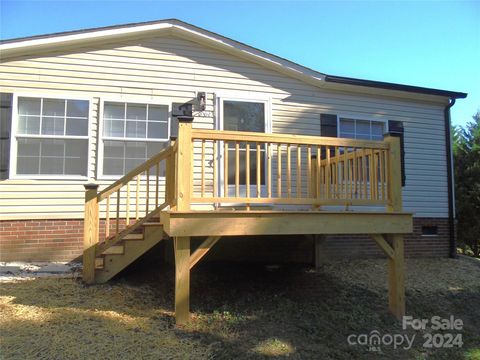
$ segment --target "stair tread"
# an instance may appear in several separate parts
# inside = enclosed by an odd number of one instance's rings
[[[123,254],[124,252],[124,245],[122,244],[116,244],[118,245],[114,245],[107,249],[101,254],[103,255],[116,255]]]
[[[143,240],[144,238],[144,237],[143,233],[129,233],[131,234],[127,234],[123,239],[124,240]]]

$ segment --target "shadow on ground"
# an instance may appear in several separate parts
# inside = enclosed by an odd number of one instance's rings
[[[191,292],[192,324],[182,328],[175,328],[173,317],[173,269],[167,266],[132,269],[108,284],[86,287],[74,279],[44,279],[3,284],[1,292],[2,330],[1,352],[4,358],[129,358],[157,359],[176,358],[196,359],[267,358],[315,359],[412,358],[463,359],[469,355],[472,359],[479,353],[480,288],[436,292],[407,291],[407,312],[416,318],[448,317],[452,314],[462,319],[465,325],[462,333],[464,344],[462,348],[440,349],[426,349],[422,347],[425,331],[402,330],[401,325],[387,313],[386,289],[371,288],[357,284],[354,277],[359,265],[344,263],[338,265],[351,267],[352,280],[338,277],[332,266],[316,271],[304,266],[267,267],[257,264],[212,263],[199,265],[191,273]],[[351,334],[367,334],[376,329],[381,334],[407,334],[416,337],[413,347],[407,350],[382,345],[380,352],[371,350],[367,346],[349,345],[346,338]],[[386,276],[378,273],[379,282]]]

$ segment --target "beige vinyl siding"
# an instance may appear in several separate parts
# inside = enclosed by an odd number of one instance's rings
[[[36,93],[40,96],[63,95],[92,98],[89,171],[90,180],[97,179],[98,125],[100,100],[112,99],[134,102],[187,102],[195,98],[196,91],[207,91],[207,110],[196,116],[194,126],[200,128],[214,128],[215,96],[227,92],[233,92],[250,97],[269,98],[271,103],[272,131],[277,133],[320,135],[319,113],[335,113],[402,121],[405,127],[406,169],[407,182],[404,192],[405,210],[415,212],[415,216],[434,217],[448,217],[447,187],[442,103],[330,91],[318,88],[244,60],[183,39],[171,37],[156,37],[121,43],[113,43],[18,59],[11,59],[0,64],[0,91],[20,93]],[[0,181],[0,218],[83,218],[83,181],[13,180]],[[112,180],[97,180],[104,187]],[[197,166],[195,186],[197,191],[199,171]]]

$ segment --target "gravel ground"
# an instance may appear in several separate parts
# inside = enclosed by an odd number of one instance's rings
[[[0,358],[5,359],[253,359],[276,358],[307,359],[353,359],[376,358],[407,359],[480,359],[480,264],[463,259],[407,259],[407,313],[417,318],[446,317],[452,315],[463,320],[463,347],[447,349],[425,349],[420,340],[409,350],[395,349],[388,345],[375,352],[364,346],[352,346],[347,343],[348,334],[361,334],[376,330],[384,334],[402,333],[401,325],[387,312],[386,260],[342,261],[328,264],[319,270],[298,266],[267,267],[253,264],[201,264],[192,271],[192,323],[184,328],[175,327],[173,316],[173,270],[169,266],[145,270],[133,268],[108,284],[85,287],[78,277],[77,270],[61,273],[62,277],[33,277],[42,273],[41,268],[25,269],[24,273],[4,279],[0,287]],[[405,332],[420,337],[429,331]]]

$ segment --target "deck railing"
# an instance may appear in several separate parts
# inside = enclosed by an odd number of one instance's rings
[[[228,131],[192,129],[190,123],[182,123],[179,129],[179,163],[183,169],[178,174],[178,196],[182,199],[179,210],[189,210],[192,203],[208,203],[244,205],[248,210],[251,204],[269,204],[306,205],[318,208],[325,205],[358,206],[385,206],[388,211],[401,211],[400,147],[398,138],[387,135],[383,141],[372,141],[338,138]]]
[[[169,146],[113,183],[102,191],[97,194],[98,184],[86,184],[84,235],[84,280],[89,283],[94,281],[95,258],[107,249],[158,215],[160,211],[167,207],[175,204],[175,166],[177,146],[174,141]]]
[[[191,119],[179,119],[179,132],[177,141],[173,141],[168,147],[109,186],[98,194],[96,184],[86,184],[84,234],[84,279],[88,284],[94,281],[95,258],[160,213],[169,205],[171,211],[190,211],[193,204],[212,204],[245,206],[248,211],[252,204],[276,204],[308,206],[316,210],[325,205],[356,206],[385,206],[387,211],[393,212],[402,211],[400,149],[399,138],[387,135],[383,141],[371,141],[336,138],[245,132],[192,129]]]

